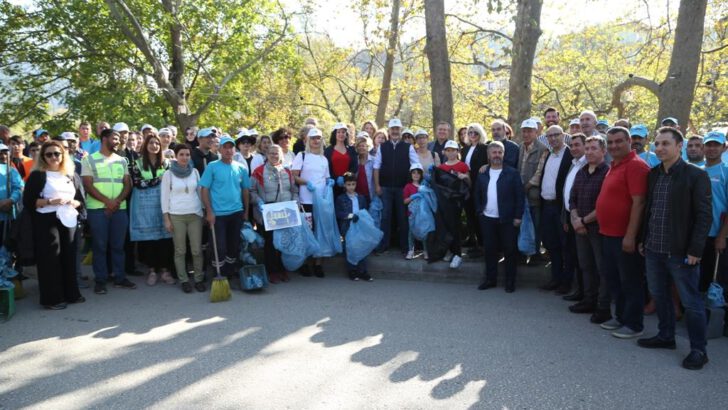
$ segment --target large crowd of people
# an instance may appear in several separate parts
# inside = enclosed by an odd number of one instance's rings
[[[76,131],[52,136],[44,129],[35,130],[29,143],[0,125],[0,178],[0,222],[3,234],[21,211],[29,213],[36,261],[41,306],[55,311],[85,300],[79,289],[89,288],[80,263],[89,251],[92,257],[94,293],[107,294],[107,283],[124,290],[137,288],[130,276],[143,276],[147,285],[178,283],[185,293],[206,291],[211,267],[230,278],[238,274],[242,224],[250,222],[265,240],[263,259],[271,283],[289,282],[291,277],[261,220],[262,205],[295,200],[300,205],[307,224],[313,217],[317,193],[333,188],[335,214],[343,238],[359,212],[380,201],[382,238],[373,255],[401,252],[403,259],[445,260],[451,269],[460,269],[465,258],[484,262],[481,291],[498,286],[498,263],[503,258],[506,293],[515,292],[519,265],[550,262],[550,280],[540,288],[571,301],[570,312],[590,315],[590,321],[621,339],[635,338],[640,347],[675,349],[675,321],[685,318],[691,348],[682,365],[687,369],[700,369],[707,363],[705,293],[717,268],[718,280],[728,290],[728,262],[724,257],[728,227],[728,171],[725,133],[717,130],[701,135],[684,135],[676,118],[665,118],[656,130],[622,119],[611,125],[588,110],[569,122],[565,132],[558,110],[549,107],[544,114],[545,124],[535,116],[513,126],[499,119],[491,123],[489,136],[482,124],[473,123],[455,130],[448,122],[437,123],[432,140],[426,130],[411,131],[395,117],[382,129],[373,121],[365,121],[357,133],[354,125],[336,123],[326,139],[316,120],[310,117],[298,131],[282,127],[267,135],[240,128],[230,135],[215,127],[187,129],[178,137],[177,127],[144,125],[137,133],[124,123],[99,123],[93,138],[90,123],[82,122]],[[439,209],[438,229],[430,234],[449,238],[443,255],[435,255],[430,239],[418,241],[409,230],[412,204],[424,197],[423,187],[435,187],[446,174],[449,191],[461,191]],[[346,263],[347,276],[354,281],[372,281],[365,258],[357,264]],[[534,233],[536,254],[522,255],[518,245],[524,222]],[[310,258],[297,272],[302,276],[325,277],[322,258]],[[659,333],[644,338],[643,315],[657,312]],[[210,252],[213,237],[218,252]],[[521,143],[513,141],[517,130]]]

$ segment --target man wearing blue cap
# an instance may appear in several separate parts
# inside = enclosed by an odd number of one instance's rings
[[[596,125],[596,129],[600,134],[605,135],[610,126],[608,121],[603,119],[599,120],[598,120]]]
[[[649,151],[645,151],[645,145],[647,141],[648,129],[646,125],[640,124],[636,124],[630,128],[631,144],[631,149],[635,151],[640,158],[647,163],[647,165],[651,168],[660,164],[660,161],[654,152]]]
[[[39,129],[34,132],[34,139],[41,145],[50,139],[50,136],[48,131],[44,129]]]
[[[718,281],[722,284],[724,289],[728,289],[726,273],[728,272],[728,259],[725,254],[726,244],[726,238],[728,234],[728,225],[724,217],[728,210],[728,165],[722,162],[721,157],[724,150],[726,137],[722,132],[712,131],[705,135],[704,141],[705,164],[703,168],[707,173],[710,179],[712,194],[712,209],[713,219],[705,246],[705,248],[701,262],[701,275],[699,285],[699,291],[704,292],[708,289],[716,263],[716,253],[720,255],[718,273]]]
[[[220,139],[220,148],[221,158],[208,164],[199,182],[201,188],[201,198],[205,208],[207,222],[215,234],[218,258],[213,264],[218,267],[224,275],[230,277],[234,274],[240,245],[240,231],[243,221],[248,220],[250,182],[247,170],[239,163],[232,160],[235,152],[235,142],[230,136],[225,136]],[[208,139],[206,135],[201,140]]]

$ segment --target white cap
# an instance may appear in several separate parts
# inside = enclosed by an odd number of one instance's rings
[[[345,124],[341,123],[335,123],[333,127],[333,131],[334,131],[341,129],[347,129],[347,126]]]
[[[412,171],[416,169],[418,169],[422,171],[425,171],[420,163],[413,163],[410,167],[409,171],[411,172]]]
[[[7,151],[9,150],[8,146],[2,143],[0,143],[0,151]]]
[[[249,129],[248,132],[248,136],[255,136],[259,135],[258,131],[255,129]]]
[[[569,123],[569,126],[574,125],[580,125],[580,120],[578,118],[574,118],[576,119],[572,119]]]
[[[76,135],[72,132],[62,132],[60,136],[65,140],[76,140],[78,139]]]
[[[157,130],[156,129],[155,127],[149,124],[145,124],[141,126],[140,131],[141,132],[148,128]]]
[[[448,140],[445,144],[444,148],[442,149],[446,149],[450,148],[459,150],[460,148],[456,141],[450,140]]]
[[[158,135],[165,134],[173,135],[171,130],[168,128],[162,128],[158,131]]]
[[[246,129],[247,128],[242,128],[240,132],[238,133],[236,137],[239,138],[246,136],[250,136],[250,130]]]
[[[176,136],[178,132],[178,130],[176,126],[172,125],[167,125],[166,129],[167,128],[168,128],[172,134]]]
[[[531,118],[524,120],[521,125],[521,129],[525,128],[529,128],[536,129],[538,128],[536,121],[532,118]]]
[[[357,138],[370,138],[368,133],[365,131],[359,131],[356,137]]]
[[[323,137],[322,131],[316,128],[311,128],[308,133],[307,136],[309,138],[317,136],[319,137]]]
[[[429,134],[423,129],[418,129],[414,135],[415,139],[416,138],[423,135],[425,136],[429,136]]]
[[[531,117],[531,119],[535,121],[538,124],[542,124],[542,122],[540,118],[538,117]]]
[[[120,132],[129,132],[129,128],[127,124],[122,122],[121,122],[114,124],[113,128],[112,126],[113,131]]]
[[[400,127],[400,128],[402,127],[402,123],[400,119],[396,118],[393,118],[389,120],[388,126],[389,128]]]
[[[414,133],[411,129],[407,128],[403,130],[401,134],[403,135],[406,134],[414,135]]]

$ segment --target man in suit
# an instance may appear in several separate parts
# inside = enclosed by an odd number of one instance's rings
[[[505,281],[505,292],[512,293],[515,289],[515,284],[517,257],[517,239],[525,204],[525,195],[520,183],[520,175],[516,169],[503,164],[503,160],[505,149],[502,143],[498,141],[492,141],[488,146],[488,155],[489,165],[484,172],[479,174],[475,187],[475,204],[484,240],[485,262],[485,279],[477,289],[483,290],[495,287],[497,278],[498,253],[501,249],[504,255],[506,272]]]
[[[563,129],[556,124],[547,129],[546,135],[551,151],[547,153],[540,184],[541,190],[540,196],[542,201],[541,214],[541,229],[544,245],[548,251],[551,259],[551,280],[540,289],[547,290],[556,290],[557,294],[563,295],[570,292],[573,273],[573,265],[568,253],[573,251],[566,246],[567,235],[562,226],[562,211],[564,207],[564,186],[573,158],[569,148],[565,145]]]
[[[533,119],[527,119],[521,123],[521,130],[523,142],[519,148],[518,164],[518,168],[524,188],[525,193],[528,200],[530,212],[533,220],[535,233],[535,242],[538,250],[540,243],[541,195],[541,187],[542,173],[546,157],[548,153],[548,148],[544,145],[537,141],[538,133],[538,125]],[[541,253],[537,252],[535,257],[539,257]]]

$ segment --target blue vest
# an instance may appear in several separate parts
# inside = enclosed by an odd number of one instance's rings
[[[381,154],[381,163],[379,177],[380,185],[384,187],[390,187],[403,188],[409,180],[409,173],[410,163],[409,156],[410,144],[401,141],[395,146],[391,141],[387,141],[380,146]]]

